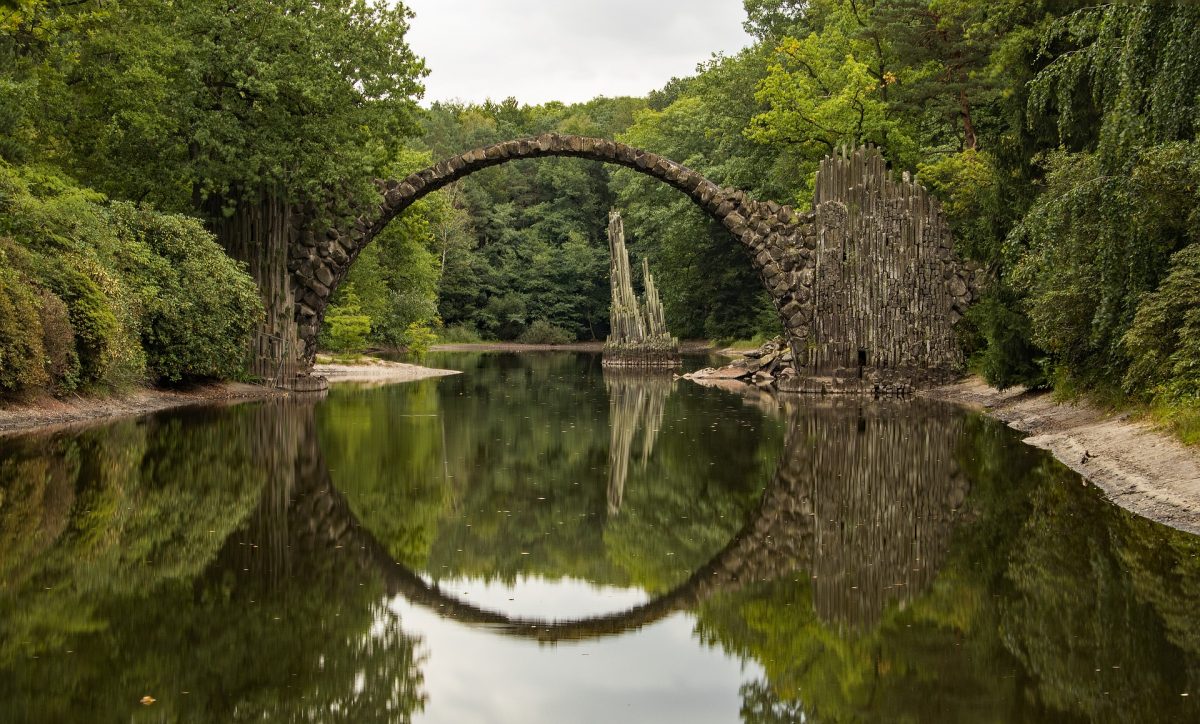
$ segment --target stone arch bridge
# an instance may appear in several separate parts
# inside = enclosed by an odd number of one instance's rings
[[[747,250],[792,339],[802,347],[812,315],[812,263],[815,244],[814,216],[774,202],[757,202],[742,191],[718,186],[694,171],[667,158],[613,141],[568,135],[548,134],[505,142],[459,154],[400,180],[376,181],[381,197],[377,207],[343,228],[330,228],[322,234],[307,232],[290,248],[288,261],[301,358],[304,368],[311,368],[316,352],[316,340],[329,300],[362,250],[397,216],[417,200],[479,170],[513,160],[553,156],[582,158],[627,167],[659,180],[683,192],[706,213],[724,225]]]
[[[897,181],[875,149],[845,150],[824,160],[817,175],[814,211],[801,211],[775,202],[754,200],[746,192],[716,185],[693,170],[657,154],[608,140],[548,133],[467,151],[399,180],[378,181],[379,205],[347,225],[318,232],[302,229],[288,250],[288,292],[294,311],[295,353],[289,360],[256,360],[255,369],[290,369],[293,377],[307,375],[315,359],[317,338],[331,297],[362,250],[397,216],[422,197],[482,169],[513,160],[552,156],[581,158],[628,167],[680,190],[708,215],[722,224],[746,251],[777,311],[798,369],[808,375],[844,375],[856,368],[859,379],[868,368],[878,381],[901,369],[909,380],[929,370],[957,371],[963,362],[953,327],[976,295],[976,275],[954,256],[949,229],[934,198],[906,175]]]

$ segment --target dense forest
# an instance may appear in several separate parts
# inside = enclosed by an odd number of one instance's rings
[[[874,143],[896,169],[913,172],[940,197],[953,224],[958,251],[987,270],[987,291],[961,328],[974,369],[999,386],[1022,384],[1156,403],[1184,418],[1200,396],[1200,66],[1200,7],[1192,3],[928,0],[744,0],[752,45],[734,56],[716,56],[643,98],[599,98],[583,104],[522,105],[518,100],[418,105],[425,68],[404,40],[412,17],[401,4],[248,0],[235,6],[215,2],[5,0],[0,6],[0,210],[0,388],[9,392],[42,385],[64,390],[140,377],[170,380],[230,375],[257,311],[236,263],[211,257],[214,239],[256,275],[245,228],[270,235],[284,223],[278,207],[318,224],[332,197],[369,199],[371,178],[403,174],[441,157],[490,142],[547,131],[610,137],[663,154],[721,183],[805,208],[818,161],[842,144]],[[359,260],[326,319],[326,347],[424,346],[432,339],[602,340],[607,330],[605,212],[621,208],[634,257],[647,257],[657,273],[671,329],[678,336],[729,339],[774,334],[779,323],[742,253],[725,233],[674,191],[628,171],[570,159],[505,164],[461,181],[418,204]],[[215,272],[193,285],[178,255]],[[221,354],[186,354],[209,345]]]

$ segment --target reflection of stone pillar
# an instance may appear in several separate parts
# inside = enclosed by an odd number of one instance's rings
[[[814,520],[812,566],[814,606],[822,619],[861,627],[875,622],[890,601],[906,601],[920,594],[933,580],[947,550],[969,484],[954,459],[964,423],[960,415],[947,415],[935,404],[916,401],[856,403],[847,399],[816,405],[797,423],[806,427],[810,445],[802,453],[809,471]]]
[[[272,401],[255,406],[252,449],[256,464],[266,477],[266,485],[257,507],[243,526],[227,540],[219,558],[222,565],[244,573],[254,573],[257,579],[276,585],[291,575],[296,529],[306,519],[302,516],[297,520],[295,507],[312,503],[317,497],[313,493],[328,476],[317,438],[313,400],[305,401]]]
[[[604,379],[609,398],[610,424],[609,475],[608,480],[608,511],[611,516],[619,512],[623,498],[634,441],[638,431],[642,431],[640,450],[642,466],[646,464],[653,449],[665,412],[665,405],[673,386],[673,377],[668,374],[630,373],[605,368]]]

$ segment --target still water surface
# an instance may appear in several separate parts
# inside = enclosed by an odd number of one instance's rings
[[[1105,501],[1075,475],[995,422],[954,407],[924,402],[748,398],[661,376],[606,375],[593,354],[436,355],[431,364],[465,370],[460,376],[394,386],[336,388],[321,402],[281,402],[181,411],[72,432],[0,439],[0,722],[234,721],[441,722],[1184,722],[1200,720],[1200,539],[1137,518]]]

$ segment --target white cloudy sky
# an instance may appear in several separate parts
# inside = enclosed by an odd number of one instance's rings
[[[583,101],[597,96],[642,95],[665,84],[673,76],[693,75],[696,65],[720,50],[731,54],[751,43],[741,26],[744,16],[741,0],[405,0],[405,4],[417,14],[407,39],[416,53],[425,58],[430,71],[424,105],[436,100],[480,101],[514,96],[523,103],[535,104],[551,100],[570,102]]]

